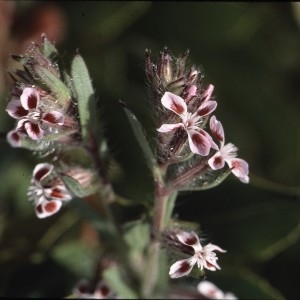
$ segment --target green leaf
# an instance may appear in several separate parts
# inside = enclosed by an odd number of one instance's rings
[[[67,174],[63,172],[59,172],[59,176],[62,180],[70,192],[75,196],[82,198],[86,196],[91,194],[92,193],[88,190],[85,190],[77,180]]]
[[[80,119],[82,134],[84,141],[88,135],[89,129],[91,129],[91,113],[95,111],[95,103],[94,92],[88,70],[84,61],[80,55],[76,55],[73,60],[71,67],[71,75],[73,79],[73,83],[75,92],[77,97],[78,104],[78,108]]]
[[[114,292],[122,299],[138,299],[138,295],[126,284],[124,279],[121,274],[120,269],[121,268],[117,266],[113,266],[105,270],[102,274],[105,281]]]
[[[69,270],[73,271],[76,274],[81,277],[90,277],[90,273],[95,263],[95,259],[96,255],[95,250],[86,246],[86,245],[78,241],[72,240],[74,241],[69,241],[58,245],[51,251],[51,255],[52,255],[54,259],[64,266]]]
[[[136,117],[129,109],[124,102],[120,101],[123,107],[127,117],[133,130],[135,136],[137,140],[141,147],[147,161],[148,165],[152,171],[153,169],[154,171],[156,164],[156,160],[154,155],[146,138],[141,124]]]
[[[43,41],[42,46],[43,55],[44,54],[48,59],[52,60],[56,58],[58,54],[58,52],[54,45],[48,40],[44,34],[42,36]]]
[[[222,183],[229,175],[231,172],[231,170],[226,170],[224,173],[223,171],[220,173],[216,171],[210,173],[209,175],[214,175],[212,176],[206,176],[208,177],[198,178],[194,179],[191,183],[178,189],[180,191],[197,191],[210,189],[215,187]]]
[[[126,231],[124,236],[125,240],[130,247],[135,249],[139,251],[143,251],[149,243],[150,235],[150,227],[148,223],[143,223],[139,221],[136,221],[126,224],[125,231]]]
[[[37,64],[33,66],[34,71],[39,77],[41,81],[56,97],[58,102],[63,108],[67,109],[69,105],[71,100],[71,96],[70,91],[66,85],[55,75],[50,71],[43,67]]]
[[[157,274],[156,284],[155,289],[155,293],[158,295],[162,295],[167,286],[168,286],[169,276],[168,274],[170,266],[168,263],[167,251],[165,249],[161,249],[159,255],[159,270]]]
[[[181,162],[172,164],[168,169],[167,174],[167,184],[171,187],[169,188],[174,188],[179,191],[204,190],[210,189],[215,187],[219,185],[223,181],[224,181],[231,172],[230,168],[225,168],[218,170],[213,170],[207,165],[207,161],[198,155],[193,155],[192,157]]]

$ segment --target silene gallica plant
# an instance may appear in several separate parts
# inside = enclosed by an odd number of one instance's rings
[[[192,228],[172,215],[177,196],[182,191],[197,191],[212,188],[218,185],[231,173],[244,183],[249,182],[247,161],[237,158],[237,147],[231,143],[226,143],[222,124],[215,115],[217,106],[213,84],[204,85],[201,71],[187,65],[188,51],[176,59],[167,48],[162,50],[156,61],[147,49],[145,59],[145,75],[155,128],[151,137],[145,135],[142,122],[138,120],[126,103],[120,101],[137,141],[141,148],[153,178],[153,199],[138,220],[120,220],[114,208],[117,204],[119,210],[126,210],[131,199],[124,200],[115,190],[109,171],[114,159],[108,146],[105,130],[96,106],[102,102],[96,98],[87,67],[80,54],[76,54],[68,71],[63,69],[56,47],[43,35],[41,44],[32,43],[24,55],[12,55],[20,64],[20,68],[11,74],[14,84],[6,109],[7,113],[16,120],[16,125],[7,135],[7,140],[12,147],[20,147],[28,149],[38,156],[40,161],[33,169],[32,176],[28,189],[28,200],[32,203],[37,219],[50,218],[64,210],[72,209],[72,205],[79,208],[80,214],[94,226],[101,238],[101,254],[98,262],[96,280],[92,283],[80,277],[69,294],[70,298],[183,298],[236,299],[235,295],[229,292],[224,293],[214,284],[204,279],[206,273],[222,270],[218,259],[227,251],[218,245],[204,241],[197,227]],[[189,276],[199,279],[197,286],[182,278]]]

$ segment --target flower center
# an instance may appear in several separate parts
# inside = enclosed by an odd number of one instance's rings
[[[198,114],[193,114],[189,112],[182,116],[182,122],[186,129],[195,129],[196,126],[197,128],[200,123],[200,116],[196,115]]]
[[[38,123],[40,121],[41,117],[41,112],[38,110],[33,110],[29,112],[27,116],[27,117],[30,121],[30,122],[34,123]]]

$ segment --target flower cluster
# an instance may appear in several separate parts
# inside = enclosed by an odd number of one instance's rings
[[[217,109],[217,102],[213,95],[214,87],[211,83],[205,88],[202,83],[203,75],[195,67],[187,68],[186,63],[188,52],[177,59],[175,64],[172,64],[173,58],[166,48],[162,53],[160,58],[156,64],[152,63],[148,52],[146,59],[146,73],[153,95],[156,117],[158,137],[156,151],[158,164],[167,170],[171,165],[178,164],[177,168],[173,166],[169,176],[167,171],[167,180],[171,186],[180,189],[187,187],[198,178],[200,178],[200,185],[213,186],[215,181],[221,182],[222,175],[229,170],[224,168],[226,163],[233,174],[244,183],[249,183],[249,171],[247,162],[237,157],[237,148],[231,143],[225,144],[225,134],[221,123],[212,113]],[[211,134],[204,128],[209,122]],[[211,178],[211,182],[207,182],[207,178]],[[218,142],[213,141],[213,136]]]
[[[11,76],[14,81],[11,100],[7,103],[6,112],[17,121],[14,129],[8,132],[7,140],[12,147],[24,147],[44,156],[54,153],[53,159],[57,159],[62,151],[79,145],[81,138],[75,102],[72,98],[73,92],[63,81],[57,64],[53,62],[53,57],[57,56],[56,48],[43,36],[43,41],[41,45],[33,43],[27,50],[25,56],[13,56],[14,60],[21,61],[23,70],[18,70]],[[35,208],[35,212],[38,218],[46,218],[58,212],[64,203],[70,202],[74,193],[70,192],[70,187],[66,186],[53,164],[49,163],[40,163],[34,169],[30,185],[28,189],[28,196]],[[93,177],[91,171],[75,166],[70,167],[60,158],[59,163],[63,168],[64,173],[83,189],[91,184]]]
[[[46,55],[46,47],[50,45],[47,39],[43,36],[43,45],[33,44],[29,47],[25,56],[12,56],[15,60],[23,62],[24,70],[17,70],[14,74],[10,74],[14,82],[11,100],[7,104],[6,110],[9,115],[16,120],[16,127],[7,134],[7,139],[12,147],[23,147],[28,148],[28,144],[35,148],[44,149],[48,147],[49,142],[64,143],[72,141],[72,135],[78,132],[79,125],[76,117],[73,112],[74,106],[71,100],[71,95],[66,88],[64,92],[58,91],[54,92],[53,86],[65,86],[61,80],[61,76],[58,69]],[[45,72],[48,73],[50,85],[45,84]]]
[[[205,95],[204,100],[194,113],[188,112],[186,102],[181,97],[167,91],[160,100],[163,106],[177,115],[181,118],[181,122],[173,124],[163,124],[156,130],[161,133],[167,133],[174,132],[181,127],[187,134],[189,147],[191,152],[202,156],[207,156],[210,152],[211,148],[218,151],[207,161],[212,170],[217,170],[223,168],[226,162],[234,175],[238,177],[241,182],[248,183],[249,181],[247,161],[237,158],[237,148],[231,143],[225,144],[225,139],[223,127],[220,121],[218,121],[214,115],[210,119],[210,129],[213,135],[220,143],[220,147],[219,148],[210,135],[203,129],[199,125],[205,122],[204,117],[208,116],[216,109],[217,103],[216,101],[209,100],[214,88],[211,84],[203,95]]]

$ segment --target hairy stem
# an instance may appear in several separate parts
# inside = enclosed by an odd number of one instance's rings
[[[162,232],[168,223],[172,213],[177,195],[177,191],[170,190],[165,188],[165,183],[161,180],[157,180],[155,186],[155,200],[153,213],[152,232],[152,241],[149,248],[148,257],[148,262],[146,267],[147,271],[145,274],[144,280],[142,288],[142,296],[146,298],[153,297],[155,294],[155,289],[157,284],[158,272],[160,272],[159,260],[160,250],[160,237]]]

